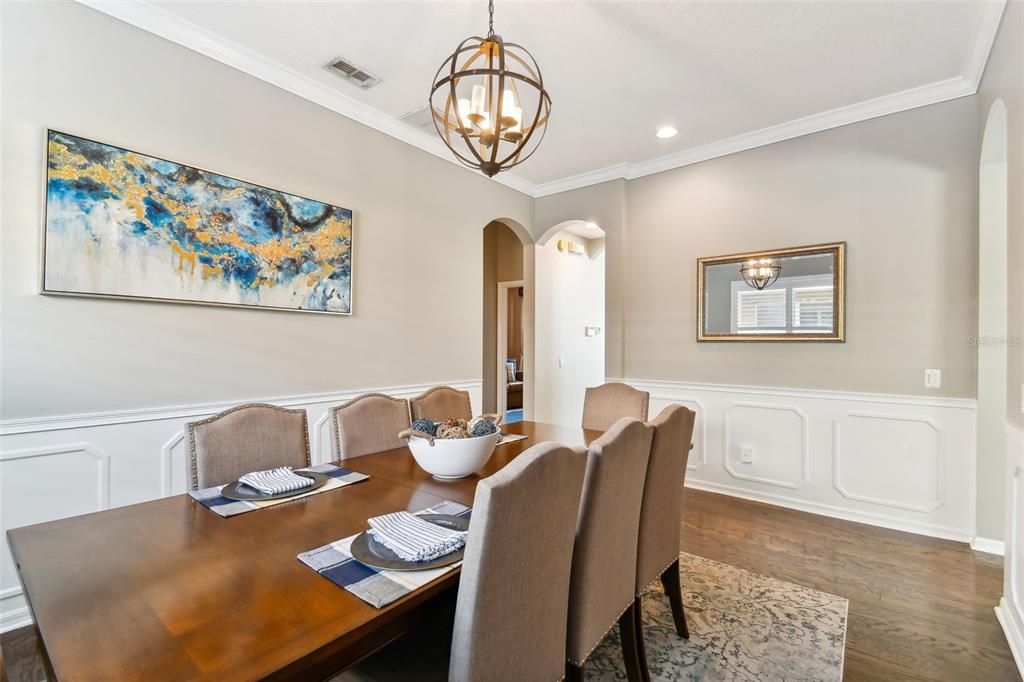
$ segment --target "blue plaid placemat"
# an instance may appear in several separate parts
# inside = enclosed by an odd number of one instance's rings
[[[330,479],[321,487],[303,494],[277,500],[257,501],[247,501],[233,500],[220,495],[223,486],[217,486],[189,492],[192,497],[205,507],[224,518],[292,501],[338,488],[369,479],[368,475],[331,464],[320,464],[302,469],[326,474]]]
[[[352,558],[349,548],[357,534],[298,555],[299,560],[332,582],[377,608],[381,608],[427,584],[460,566],[461,562],[439,568],[420,571],[389,571],[370,568]],[[470,516],[470,507],[451,501],[446,501],[421,511],[416,514],[446,514],[462,516]]]

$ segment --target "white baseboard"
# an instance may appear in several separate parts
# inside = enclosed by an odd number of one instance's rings
[[[970,543],[972,550],[1000,556],[1005,556],[1005,545],[1004,541],[978,537],[974,537]]]
[[[30,615],[28,607],[21,607],[0,613],[0,633],[4,633],[13,630],[32,624],[33,621]]]
[[[478,410],[481,404],[481,381],[445,381],[423,384],[277,397],[243,398],[232,401],[0,421],[0,475],[5,512],[0,522],[0,534],[19,526],[127,505],[185,492],[187,479],[184,424],[245,402],[264,402],[307,410],[311,455],[314,464],[332,460],[328,409],[364,393],[379,392],[402,398],[414,397],[434,385],[444,384],[470,392],[472,403]],[[0,548],[0,632],[31,624],[30,615],[5,542]],[[41,479],[49,480],[52,494],[40,494],[33,483]]]
[[[1002,628],[1015,662],[1020,673],[1024,677],[1024,631],[1022,631],[1019,614],[1015,615],[1009,602],[1004,597],[994,609],[996,617]]]
[[[832,518],[899,531],[961,542],[968,542],[961,529],[894,520],[881,515],[859,512],[832,506],[804,501],[781,495],[753,491],[738,487],[696,480],[688,477],[684,486],[699,490],[716,493]]]

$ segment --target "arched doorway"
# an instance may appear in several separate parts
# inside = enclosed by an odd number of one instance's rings
[[[582,220],[570,220],[552,226],[538,239],[534,251],[536,297],[534,314],[535,354],[534,419],[551,423],[580,424],[585,387],[603,383],[605,377],[605,233],[598,225]]]
[[[989,111],[982,143],[979,173],[979,285],[977,355],[978,361],[978,413],[976,538],[1000,542],[1004,539],[1006,474],[1007,358],[1007,132],[1006,107],[998,99]]]
[[[508,422],[523,419],[532,403],[533,304],[532,287],[532,240],[527,230],[516,221],[502,218],[489,222],[483,229],[483,266],[482,299],[483,303],[482,364],[482,408],[484,413],[501,413]]]

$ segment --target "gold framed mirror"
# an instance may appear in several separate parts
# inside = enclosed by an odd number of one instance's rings
[[[697,341],[702,342],[845,342],[845,242],[832,243],[702,258],[698,259]]]

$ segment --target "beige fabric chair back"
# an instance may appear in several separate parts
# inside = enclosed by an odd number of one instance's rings
[[[696,413],[680,405],[669,405],[650,423],[654,430],[644,489],[639,528],[637,575],[635,592],[638,596],[647,585],[661,576],[668,566],[679,558],[679,545],[683,487]]]
[[[412,419],[426,419],[437,422],[452,417],[469,421],[473,417],[469,393],[445,386],[437,386],[410,400]]]
[[[587,457],[586,449],[544,442],[530,448],[497,473],[478,483],[458,594],[449,671],[450,682],[561,680],[565,670],[566,611],[574,536]]]
[[[636,419],[622,418],[590,445],[575,544],[570,591],[567,654],[570,664],[580,665],[635,599],[636,548],[643,490],[654,427]]]
[[[363,395],[330,410],[330,418],[335,459],[340,460],[402,447],[406,442],[398,437],[398,433],[410,427],[409,401],[377,393]]]
[[[622,383],[606,383],[600,386],[586,388],[582,424],[584,429],[607,431],[618,419],[626,417],[647,421],[649,394]]]
[[[284,408],[268,404],[245,404],[230,409],[204,420],[187,424],[186,431],[190,456],[192,490],[231,483],[244,473],[284,466],[299,468],[311,465],[306,410]]]

